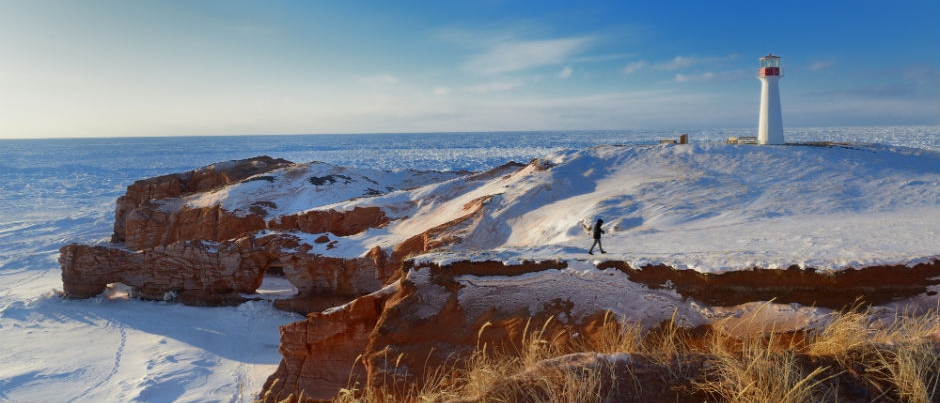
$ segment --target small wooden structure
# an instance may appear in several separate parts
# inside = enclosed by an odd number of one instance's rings
[[[729,144],[758,144],[758,140],[756,136],[733,136],[727,138],[726,143]]]
[[[678,143],[676,140],[672,139],[661,139],[659,140],[659,144],[688,144],[688,134],[681,134],[679,138]]]

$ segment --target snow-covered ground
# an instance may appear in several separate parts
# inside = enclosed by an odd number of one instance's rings
[[[909,265],[940,258],[937,236],[940,220],[940,152],[896,146],[830,144],[763,146],[700,143],[685,145],[596,146],[589,149],[557,151],[523,168],[507,168],[483,180],[475,176],[437,179],[430,184],[411,189],[398,185],[399,178],[363,169],[345,170],[348,180],[323,187],[301,183],[324,168],[271,172],[268,181],[252,180],[186,199],[188,204],[199,207],[217,204],[239,212],[262,200],[278,206],[272,213],[291,214],[311,209],[339,209],[378,206],[392,216],[390,225],[321,245],[313,241],[319,234],[304,234],[314,254],[344,258],[359,258],[377,245],[389,250],[411,237],[468,215],[468,205],[484,204],[481,215],[459,229],[460,241],[418,259],[441,262],[466,259],[507,261],[604,259],[626,261],[635,267],[657,264],[709,273],[755,268],[786,268],[794,265],[828,271],[879,265]],[[591,242],[590,229],[597,218],[603,219],[605,256],[589,257],[585,252]],[[373,197],[361,197],[369,187],[404,189]]]
[[[602,144],[651,144],[660,138],[677,138],[680,132],[603,132],[566,133],[414,134],[386,135],[0,141],[0,402],[169,401],[250,401],[279,361],[277,326],[298,320],[300,316],[275,310],[263,299],[236,307],[202,308],[127,298],[119,292],[89,300],[63,300],[55,293],[61,286],[57,249],[70,242],[90,243],[111,238],[115,199],[136,179],[189,170],[216,162],[265,155],[299,162],[324,161],[336,166],[387,169],[482,170],[513,160],[524,162],[568,149],[583,150]],[[937,191],[940,162],[916,167],[905,166],[904,159],[862,164],[875,171],[858,171],[855,180],[844,184],[826,176],[833,170],[851,168],[852,160],[804,160],[805,169],[777,174],[798,178],[821,178],[794,182],[804,187],[816,182],[833,190],[825,205],[807,204],[799,193],[820,189],[780,188],[758,195],[743,189],[723,189],[722,175],[737,175],[732,154],[725,172],[705,172],[687,177],[690,194],[668,194],[666,188],[643,187],[640,179],[661,171],[637,166],[622,174],[624,186],[636,185],[629,198],[613,195],[569,208],[578,210],[563,228],[550,227],[537,209],[512,216],[514,228],[533,228],[525,233],[509,233],[494,252],[464,251],[469,254],[525,253],[539,256],[580,255],[590,243],[584,234],[570,231],[598,215],[610,223],[606,249],[631,262],[659,261],[697,268],[723,268],[750,262],[842,267],[847,265],[937,254],[938,205],[916,202],[907,209],[897,208]],[[940,152],[940,126],[881,128],[818,128],[787,130],[787,141],[837,141],[886,144]],[[870,186],[895,186],[898,197],[877,204],[852,196]],[[749,130],[688,131],[693,143],[718,142],[729,136],[753,135]],[[661,148],[675,155],[674,169],[680,170],[687,158],[706,157],[708,145],[697,144],[686,148]],[[263,287],[264,294],[290,293],[284,282],[269,281]],[[674,242],[693,242],[682,255],[662,248]],[[750,234],[748,244],[741,244],[733,234]],[[893,183],[877,183],[887,171]],[[763,254],[714,252],[768,251]],[[548,239],[550,247],[531,247]],[[885,231],[867,230],[881,224]]]

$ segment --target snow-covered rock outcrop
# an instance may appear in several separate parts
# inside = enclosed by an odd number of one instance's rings
[[[263,157],[215,164],[189,172],[136,181],[117,202],[115,229],[111,243],[100,245],[69,244],[61,249],[60,259],[65,293],[70,297],[85,298],[99,295],[109,284],[118,283],[133,287],[139,296],[152,299],[177,298],[186,303],[216,305],[243,301],[242,294],[251,294],[260,286],[267,270],[277,266],[299,292],[295,300],[280,302],[281,307],[302,311],[322,309],[380,289],[400,267],[400,260],[389,260],[396,255],[371,245],[361,253],[323,255],[318,249],[330,250],[337,247],[337,240],[387,226],[392,218],[379,206],[329,207],[337,202],[369,197],[457,177],[463,174],[422,171],[392,172],[348,169],[321,163],[299,164]]]
[[[133,185],[118,204],[114,242],[102,246],[67,245],[61,255],[66,295],[90,298],[117,281],[136,288],[147,298],[171,294],[193,303],[231,302],[253,292],[272,268],[279,268],[299,293],[275,304],[311,314],[306,320],[282,328],[282,363],[265,388],[274,395],[300,394],[313,399],[329,399],[355,375],[370,388],[392,378],[415,382],[435,364],[462,355],[482,341],[492,345],[518,343],[528,319],[557,318],[556,324],[588,339],[606,312],[651,326],[676,314],[682,325],[708,325],[719,307],[777,298],[794,318],[801,316],[801,306],[838,308],[860,297],[874,304],[936,293],[940,283],[940,152],[873,145],[813,144],[762,147],[715,144],[607,147],[557,153],[524,165],[512,163],[484,172],[389,172],[277,161],[237,161],[195,171],[225,172],[226,167],[243,167],[229,179],[195,187],[163,177]],[[605,220],[604,255],[589,256],[590,226],[598,217]],[[387,366],[390,355],[396,358],[396,367]]]

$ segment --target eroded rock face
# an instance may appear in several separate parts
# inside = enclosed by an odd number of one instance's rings
[[[219,206],[192,209],[185,206],[167,213],[160,205],[155,206],[149,203],[145,204],[134,209],[125,217],[125,247],[134,250],[142,250],[181,241],[205,240],[210,241],[221,241],[256,232],[266,228],[266,222],[261,216],[254,214],[239,216],[226,211]]]
[[[264,386],[266,401],[278,402],[290,395],[299,396],[298,391],[304,391],[305,398],[313,400],[327,400],[333,398],[342,387],[366,384],[367,373],[361,355],[389,297],[397,291],[397,286],[390,286],[380,291],[360,298],[343,306],[319,313],[311,313],[305,321],[297,322],[280,328],[281,336],[280,352],[283,357],[276,372],[270,376]]]
[[[254,175],[293,165],[290,161],[263,156],[249,159],[232,161],[210,165],[202,168],[187,172],[167,175],[137,181],[128,187],[127,192],[116,201],[114,232],[111,241],[116,243],[125,242],[127,233],[126,225],[128,216],[138,208],[144,209],[139,215],[147,216],[146,211],[153,211],[155,201],[178,197],[185,194],[201,192],[239,181]],[[132,249],[141,249],[158,245],[161,243],[141,242],[128,247]],[[147,237],[136,236],[137,239],[147,239]]]
[[[141,251],[134,251],[106,246],[66,245],[60,251],[60,261],[63,272],[64,291],[69,297],[86,298],[95,296],[103,292],[108,284],[119,282],[136,288],[141,297],[151,299],[169,299],[179,297],[196,304],[219,304],[239,293],[251,293],[260,285],[269,260],[268,254],[251,246],[252,238],[247,237],[220,243],[196,241],[182,241]]]
[[[347,211],[313,210],[267,218],[268,208],[277,208],[273,201],[257,200],[251,205],[266,207],[236,212],[228,211],[219,203],[198,207],[187,206],[186,198],[237,183],[253,176],[288,167],[297,168],[285,171],[285,175],[301,176],[308,171],[285,160],[260,157],[216,164],[188,172],[136,181],[117,202],[115,229],[112,244],[92,246],[73,244],[61,248],[60,260],[65,294],[73,299],[97,296],[111,283],[121,283],[136,288],[138,295],[148,299],[176,298],[185,303],[214,305],[240,302],[239,294],[254,293],[269,267],[278,266],[299,292],[294,298],[279,304],[283,308],[306,313],[341,304],[379,289],[395,278],[401,260],[390,260],[381,248],[375,246],[361,257],[331,257],[311,252],[312,246],[294,234],[322,234],[312,244],[336,242],[329,237],[345,237],[386,225],[390,220],[380,207],[355,207]],[[274,181],[273,176],[263,176],[269,183]],[[317,189],[328,189],[322,183]]]
[[[135,288],[141,298],[161,300],[179,298],[181,302],[202,305],[215,305],[240,302],[245,300],[238,295],[253,293],[260,285],[267,270],[273,265],[280,266],[288,280],[298,289],[298,295],[283,304],[283,308],[304,313],[321,310],[327,307],[339,305],[381,288],[396,275],[398,266],[389,263],[381,249],[376,247],[366,256],[351,259],[326,257],[307,253],[310,246],[301,243],[295,235],[281,233],[275,233],[261,237],[249,236],[220,242],[200,241],[181,241],[139,251],[133,251],[111,245],[90,246],[75,244],[66,245],[59,251],[65,295],[74,298],[88,298],[101,294],[110,283],[121,283]]]

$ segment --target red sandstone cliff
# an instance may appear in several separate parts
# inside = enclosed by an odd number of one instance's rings
[[[114,231],[111,242],[125,242],[127,234],[127,218],[136,212],[139,217],[133,221],[131,232],[134,236],[128,247],[132,249],[140,249],[169,243],[181,239],[203,239],[190,231],[183,231],[186,235],[172,239],[162,236],[147,236],[143,234],[148,225],[139,223],[154,214],[154,202],[177,197],[187,194],[202,192],[243,180],[251,176],[293,165],[290,161],[263,156],[249,159],[218,163],[187,172],[140,180],[129,186],[125,195],[118,198],[116,205]],[[191,224],[197,221],[189,217],[173,219],[171,224],[169,218],[154,218],[165,225],[175,227],[179,224]],[[227,234],[215,236],[212,240],[229,239],[219,237]],[[215,221],[219,221],[218,212],[215,212]]]
[[[135,182],[117,202],[114,236],[110,244],[92,246],[73,244],[62,247],[60,257],[65,295],[82,299],[100,294],[111,283],[121,283],[137,289],[140,297],[154,299],[177,298],[184,303],[203,304],[238,303],[241,295],[253,293],[270,267],[278,267],[299,292],[295,297],[275,302],[280,308],[312,313],[378,290],[397,278],[404,257],[459,240],[445,234],[449,228],[478,214],[483,204],[467,205],[461,217],[431,228],[416,227],[405,243],[384,245],[357,244],[358,252],[330,253],[345,238],[387,226],[394,219],[385,210],[397,211],[410,206],[410,202],[388,206],[360,206],[290,210],[279,205],[297,204],[295,199],[309,196],[327,204],[347,199],[351,196],[372,197],[395,190],[397,186],[415,186],[459,177],[465,173],[406,172],[380,183],[362,174],[322,164],[297,165],[284,160],[261,157],[215,164],[185,173],[167,175]],[[243,200],[227,200],[221,195],[249,188]],[[508,165],[491,171],[494,176],[519,166]],[[299,204],[316,206],[317,201]],[[383,173],[368,170],[373,176]]]

